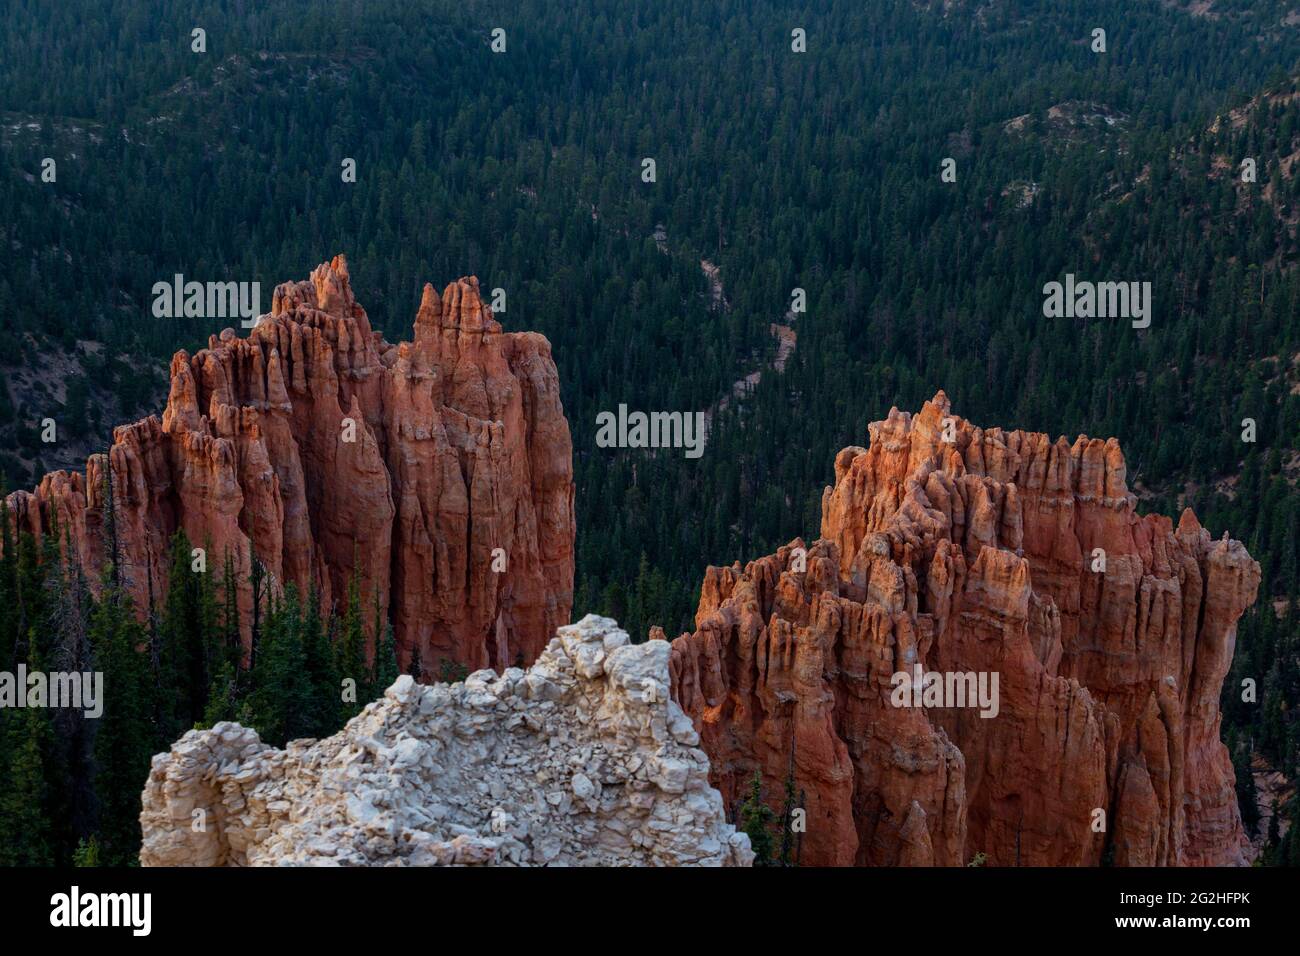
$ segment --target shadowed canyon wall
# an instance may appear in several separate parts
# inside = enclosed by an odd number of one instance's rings
[[[403,669],[415,654],[430,677],[443,657],[476,668],[532,661],[569,617],[572,603],[574,522],[571,442],[548,341],[536,333],[504,333],[480,298],[477,278],[461,278],[439,295],[427,284],[415,320],[414,341],[392,345],[371,327],[365,311],[354,299],[344,256],[316,268],[307,281],[279,285],[271,309],[243,339],[228,328],[193,356],[181,351],[172,359],[170,394],[164,414],[115,429],[111,451],[88,459],[86,474],[53,472],[32,492],[16,492],[8,498],[20,528],[41,536],[56,518],[88,572],[97,577],[105,556],[105,490],[112,487],[120,570],[141,611],[166,590],[170,537],[181,528],[219,574],[228,554],[238,574],[246,640],[253,600],[248,573],[255,553],[277,586],[317,587],[325,606],[343,601],[355,566],[368,625],[373,602],[392,622]]]
[[[1237,540],[1213,540],[1187,509],[1176,526],[1167,517],[1137,514],[1117,441],[1080,437],[1072,445],[1040,434],[979,428],[953,415],[942,391],[915,416],[897,411],[870,426],[870,448],[846,447],[835,459],[835,485],[823,494],[821,538],[807,548],[801,539],[745,566],[707,569],[694,631],[672,641],[672,692],[693,720],[711,760],[711,780],[733,809],[743,799],[754,771],[762,772],[765,796],[779,811],[790,776],[807,815],[801,862],[831,865],[962,865],[981,852],[992,865],[1243,865],[1247,846],[1235,798],[1232,765],[1220,737],[1219,695],[1233,655],[1237,620],[1255,598],[1261,569]],[[893,676],[919,665],[927,672],[998,674],[999,710],[987,718],[976,708],[895,706]]]

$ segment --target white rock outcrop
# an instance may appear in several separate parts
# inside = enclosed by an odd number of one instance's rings
[[[142,798],[142,865],[749,865],[753,858],[747,836],[726,823],[721,796],[708,784],[708,762],[691,722],[669,696],[669,644],[657,640],[634,646],[613,620],[592,616],[560,629],[530,670],[477,671],[460,684],[421,686],[405,675],[339,733],[322,741],[293,740],[284,751],[263,744],[254,730],[229,722],[186,734],[166,753],[155,756]]]

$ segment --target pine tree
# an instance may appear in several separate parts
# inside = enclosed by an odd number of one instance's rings
[[[365,660],[365,636],[362,624],[359,579],[354,563],[354,569],[348,583],[346,603],[340,626],[338,645],[336,649],[337,670],[341,681],[354,681],[355,700],[342,702],[343,717],[345,721],[357,715],[367,701],[368,670]]]
[[[114,586],[110,572],[105,575],[102,596],[91,617],[90,634],[96,669],[104,673],[104,710],[97,722],[94,749],[98,828],[101,858],[106,865],[133,865],[137,859],[141,837],[139,825],[141,791],[148,774],[156,731],[151,720],[150,693],[152,682],[146,655],[140,652],[146,641],[146,632],[136,619],[130,599]]]
[[[1251,771],[1249,750],[1242,744],[1233,748],[1232,753],[1237,799],[1244,825],[1252,838],[1258,834],[1260,816],[1257,793],[1253,775]]]
[[[54,839],[51,831],[47,755],[51,747],[51,729],[48,709],[44,705],[0,712],[0,727],[5,737],[4,787],[0,791],[0,866],[51,866],[54,862]],[[29,673],[43,670],[35,638],[31,635],[28,644],[30,651],[27,661]],[[18,687],[18,694],[27,694],[27,687]]]
[[[192,674],[195,685],[201,680],[201,708],[195,708],[205,715],[207,710],[208,696],[215,676],[219,673],[226,662],[237,663],[231,648],[226,645],[223,632],[222,609],[217,597],[215,572],[207,567],[205,558],[204,570],[195,574],[196,584],[195,612],[197,633],[195,642],[201,662],[201,669]],[[209,537],[204,544],[204,556],[213,555],[212,542]]]
[[[28,622],[38,646],[38,653],[42,660],[50,660],[54,652],[54,633],[51,625],[55,607],[62,596],[63,584],[63,560],[60,545],[62,538],[57,512],[52,509],[47,520],[47,526],[41,538],[36,558],[34,589],[39,598],[33,602],[32,610],[33,618]]]
[[[306,656],[303,648],[301,611],[295,585],[289,584],[282,600],[269,599],[262,629],[262,650],[254,674],[254,689],[251,699],[254,716],[253,723],[263,740],[276,746],[284,746],[288,740],[308,736],[313,729],[310,711],[312,702],[310,685],[303,679],[306,669]]]
[[[391,624],[385,622],[382,632],[382,638],[376,648],[373,686],[373,699],[379,699],[397,678],[399,673],[393,629]]]
[[[27,643],[29,639],[39,640],[38,634],[44,634],[46,620],[44,576],[40,561],[40,553],[32,534],[25,531],[18,535],[17,544],[16,593],[17,619],[15,625],[17,638],[13,651],[13,660],[25,660],[27,653]]]
[[[228,549],[224,557],[221,612],[221,623],[224,637],[225,655],[238,664],[242,656],[242,644],[240,615],[238,603],[238,588],[236,571],[233,556]]]
[[[408,662],[406,673],[418,682],[422,680],[424,670],[418,649],[412,649]]]
[[[73,866],[79,868],[100,866],[99,845],[96,837],[92,835],[88,838],[82,838],[73,854]]]
[[[249,670],[256,669],[258,656],[261,651],[263,600],[271,591],[266,567],[256,553],[250,549],[250,568],[249,579],[252,595],[249,659]]]
[[[308,707],[309,723],[305,736],[320,738],[333,734],[341,727],[339,680],[329,639],[325,631],[319,590],[313,585],[309,593],[302,626],[302,641],[305,665],[303,679],[309,690]]]
[[[792,734],[790,758],[785,783],[785,800],[781,816],[778,822],[781,834],[778,862],[782,866],[792,866],[793,834],[792,829],[794,814],[797,807],[795,783],[795,756],[794,743]]]
[[[52,732],[45,757],[50,788],[50,816],[58,861],[66,861],[75,848],[78,835],[87,831],[91,824],[94,807],[92,738],[94,721],[86,718],[84,708],[59,708],[51,713]],[[71,541],[65,536],[62,554],[56,548],[45,574],[51,652],[50,661],[52,670],[88,674],[93,673],[89,631],[89,623],[94,604],[85,575]]]
[[[1281,864],[1279,857],[1282,851],[1281,843],[1280,820],[1283,809],[1279,798],[1274,796],[1265,845],[1262,854],[1268,866],[1277,866]]]
[[[740,809],[741,829],[749,835],[752,849],[755,854],[754,866],[773,866],[773,839],[771,828],[775,815],[773,810],[762,800],[762,779],[760,771],[755,771],[752,778],[749,796]]]
[[[200,726],[204,728],[210,728],[221,722],[235,720],[238,709],[237,679],[234,666],[227,660],[221,664],[210,682],[207,695],[207,702]]]
[[[155,680],[155,692],[161,702],[158,713],[159,748],[167,747],[202,716],[207,683],[200,640],[197,576],[192,572],[189,540],[182,528],[172,538],[166,596],[158,627],[158,647]]]
[[[446,684],[452,684],[464,681],[469,673],[468,667],[447,657],[439,658],[438,682]]]

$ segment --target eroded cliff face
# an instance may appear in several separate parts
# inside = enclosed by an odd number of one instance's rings
[[[701,734],[713,781],[733,808],[757,769],[777,810],[790,773],[808,814],[801,862],[837,865],[962,865],[981,852],[995,865],[1242,865],[1247,845],[1235,800],[1232,766],[1220,738],[1219,694],[1233,654],[1237,620],[1255,598],[1261,570],[1238,541],[1213,541],[1188,509],[1179,520],[1137,514],[1117,442],[1081,437],[1071,444],[1041,434],[978,428],[953,415],[942,391],[916,416],[892,410],[887,420],[870,425],[870,448],[848,447],[837,456],[835,485],[823,494],[821,538],[809,546],[800,540],[744,567],[708,569],[693,632],[672,641],[672,691]],[[925,672],[998,674],[997,716],[969,707],[895,706],[893,676],[919,664]]]
[[[405,675],[336,735],[321,741],[301,740],[280,751],[262,744],[255,731],[230,722],[187,734],[166,754],[156,755],[142,798],[142,866],[289,865],[648,865],[745,866],[753,860],[748,837],[726,823],[721,795],[707,783],[708,763],[691,722],[668,695],[670,647],[661,641],[632,646],[613,620],[590,616],[560,630],[530,670],[478,671],[461,684],[421,686]]]
[[[245,632],[251,618],[250,563],[254,552],[278,586],[319,587],[324,605],[344,599],[354,564],[367,611],[375,600],[393,623],[403,669],[415,654],[432,677],[442,657],[476,668],[532,661],[571,612],[574,526],[571,440],[548,342],[534,333],[504,333],[480,298],[477,278],[461,278],[439,295],[426,284],[415,322],[414,342],[391,345],[375,330],[352,294],[346,260],[340,256],[314,270],[309,280],[277,286],[271,310],[244,339],[228,328],[195,355],[178,352],[172,360],[170,395],[164,415],[117,428],[110,452],[89,458],[86,474],[54,472],[33,493],[17,492],[8,499],[21,527],[41,536],[55,515],[92,577],[103,564],[106,478],[111,477],[121,570],[139,608],[166,589],[169,539],[181,527],[218,572],[229,554],[238,574]]]

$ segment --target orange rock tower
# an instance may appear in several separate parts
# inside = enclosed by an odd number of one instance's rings
[[[801,540],[742,567],[708,569],[693,632],[672,641],[673,694],[695,723],[712,763],[711,779],[730,807],[743,800],[752,774],[761,770],[768,799],[779,808],[790,773],[808,815],[801,862],[828,865],[963,865],[982,852],[991,865],[1224,865],[1243,863],[1246,844],[1235,798],[1232,765],[1220,737],[1219,695],[1233,655],[1237,620],[1255,598],[1261,570],[1238,541],[1212,539],[1188,509],[1178,521],[1137,513],[1117,441],[1080,437],[1072,444],[1040,434],[979,428],[954,416],[942,391],[915,416],[896,411],[870,427],[870,448],[848,447],[836,456],[835,485],[823,494],[821,538],[805,549]],[[897,707],[891,702],[892,676],[917,664],[933,672],[998,672],[1001,709],[987,719],[975,709]],[[1092,570],[1104,552],[1105,571]]]
[[[325,606],[343,599],[355,567],[368,622],[373,601],[392,621],[403,669],[415,654],[432,677],[442,657],[470,666],[504,668],[534,658],[571,614],[574,524],[571,442],[549,344],[540,334],[504,332],[481,301],[476,278],[461,278],[439,295],[426,284],[415,322],[414,342],[390,345],[373,329],[351,290],[346,260],[340,256],[314,270],[309,280],[276,287],[271,310],[244,339],[228,328],[194,356],[179,351],[172,360],[170,394],[164,414],[116,429],[110,452],[90,457],[85,475],[54,471],[33,492],[16,492],[7,499],[21,529],[43,535],[54,513],[91,577],[102,567],[105,471],[110,468],[122,570],[140,610],[167,586],[169,538],[182,527],[195,546],[209,546],[217,574],[229,554],[239,573],[245,629],[252,600],[248,573],[254,553],[278,585],[318,588]]]

